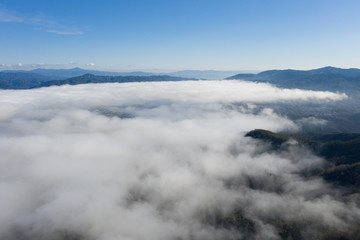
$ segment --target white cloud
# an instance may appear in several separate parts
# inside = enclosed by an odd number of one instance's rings
[[[24,17],[20,14],[16,12],[5,9],[0,9],[0,22],[10,22],[14,23],[15,22],[35,26],[48,32],[60,35],[82,35],[84,32],[73,26],[61,23],[53,19],[45,14],[41,12],[36,13],[36,15],[32,17]]]
[[[91,62],[84,65],[88,66],[95,66],[95,63]]]
[[[9,91],[0,96],[0,99],[4,101],[21,101],[21,97],[16,95],[26,96],[27,99],[34,101],[43,101],[50,93],[53,97],[46,101],[50,104],[57,104],[57,101],[73,102],[74,101],[87,105],[116,105],[120,106],[153,103],[151,104],[182,103],[192,104],[205,103],[234,103],[238,102],[255,103],[285,102],[292,101],[335,101],[342,100],[347,98],[346,94],[318,91],[314,91],[295,89],[280,89],[269,84],[248,82],[244,81],[221,80],[219,81],[191,81],[169,82],[148,82],[126,83],[91,84],[81,85],[44,88],[19,92],[15,91]],[[82,96],[81,98],[76,96]]]
[[[69,31],[59,30],[55,30],[51,29],[53,30],[47,30],[47,32],[52,33],[54,33],[60,35],[81,35],[84,33],[81,31]]]
[[[27,64],[24,64],[20,62],[16,64],[0,64],[0,70],[30,70],[35,68],[48,67],[54,67],[54,65],[47,64],[43,63]]]
[[[32,64],[30,65],[32,69],[33,68],[40,68],[47,65],[48,64],[42,63],[38,63],[36,64]]]
[[[9,69],[10,69],[14,66],[11,64],[1,64],[0,67],[1,65],[1,69],[6,69],[4,70]]]
[[[17,14],[17,13],[3,9],[0,9],[0,22],[23,22],[24,20],[25,19]]]
[[[16,64],[0,64],[0,69],[7,70],[14,70],[21,69],[23,68],[23,64],[20,62]]]
[[[267,145],[243,136],[245,132],[254,128],[266,128],[271,130],[296,129],[296,125],[285,117],[277,115],[270,109],[258,109],[256,103],[284,101],[323,101],[344,99],[344,95],[334,93],[279,89],[267,84],[248,83],[237,81],[175,82],[104,84],[53,87],[21,91],[9,90],[0,92],[0,167],[0,204],[3,210],[0,216],[0,238],[13,240],[20,235],[28,239],[45,238],[63,234],[74,234],[91,239],[231,239],[247,233],[210,224],[216,220],[216,213],[225,215],[237,208],[248,219],[255,224],[257,235],[252,239],[280,238],[275,230],[265,219],[275,218],[302,224],[304,237],[312,236],[313,232],[319,229],[344,229],[356,223],[360,213],[355,203],[345,203],[332,196],[328,186],[319,179],[304,179],[298,173],[310,166],[314,168],[322,164],[322,160],[303,149],[290,145],[287,151],[280,153],[266,153]]]

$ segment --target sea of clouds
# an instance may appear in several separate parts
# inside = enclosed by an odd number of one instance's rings
[[[308,239],[318,236],[321,229],[343,230],[359,224],[360,210],[353,199],[342,200],[340,191],[333,189],[318,177],[307,178],[301,173],[321,168],[325,161],[311,154],[308,150],[290,142],[284,151],[270,151],[267,144],[244,136],[248,131],[259,128],[275,131],[297,131],[301,127],[284,116],[280,116],[268,108],[260,108],[256,104],[284,102],[302,103],[338,101],[347,98],[345,94],[299,90],[281,89],[267,84],[236,81],[187,81],[179,82],[126,83],[122,84],[98,84],[52,87],[29,90],[4,90],[0,92],[0,239],[53,239],[149,240],[188,239],[254,239],[279,239],[279,233],[272,223],[279,220],[302,225],[302,235]],[[241,213],[241,217],[251,223],[252,232],[242,226],[235,228],[219,222],[235,212]]]

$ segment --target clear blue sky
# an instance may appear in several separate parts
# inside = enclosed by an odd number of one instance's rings
[[[197,0],[86,0],[59,1],[41,0],[0,0],[0,69],[38,67],[67,68],[76,67],[125,71],[130,70],[170,70],[193,69],[242,70],[282,69],[286,68],[307,69],[331,65],[345,68],[360,67],[360,1],[356,0]]]

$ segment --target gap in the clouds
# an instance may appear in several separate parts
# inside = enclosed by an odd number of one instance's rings
[[[107,117],[117,117],[121,119],[123,119],[134,118],[135,116],[128,112],[124,108],[120,107],[117,107],[113,106],[115,107],[97,107],[89,110],[92,112],[103,115]]]

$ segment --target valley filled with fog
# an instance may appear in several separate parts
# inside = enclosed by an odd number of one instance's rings
[[[265,83],[235,81],[197,81],[89,84],[72,86],[67,85],[27,90],[1,90],[0,95],[0,150],[2,154],[0,161],[0,203],[2,207],[0,218],[0,239],[100,239],[104,240],[123,239],[197,239],[284,239],[284,229],[300,239],[327,239],[356,230],[360,223],[359,197],[357,193],[345,193],[345,189],[333,187],[316,174],[311,176],[306,173],[320,171],[327,163],[323,158],[316,156],[307,148],[292,141],[286,142],[280,150],[274,151],[268,143],[244,135],[248,132],[260,128],[278,132],[296,133],[307,127],[324,123],[322,119],[310,118],[295,121],[284,114],[274,111],[271,106],[291,103],[300,106],[308,104],[334,104],[347,99],[347,94],[294,89],[281,89]]]

